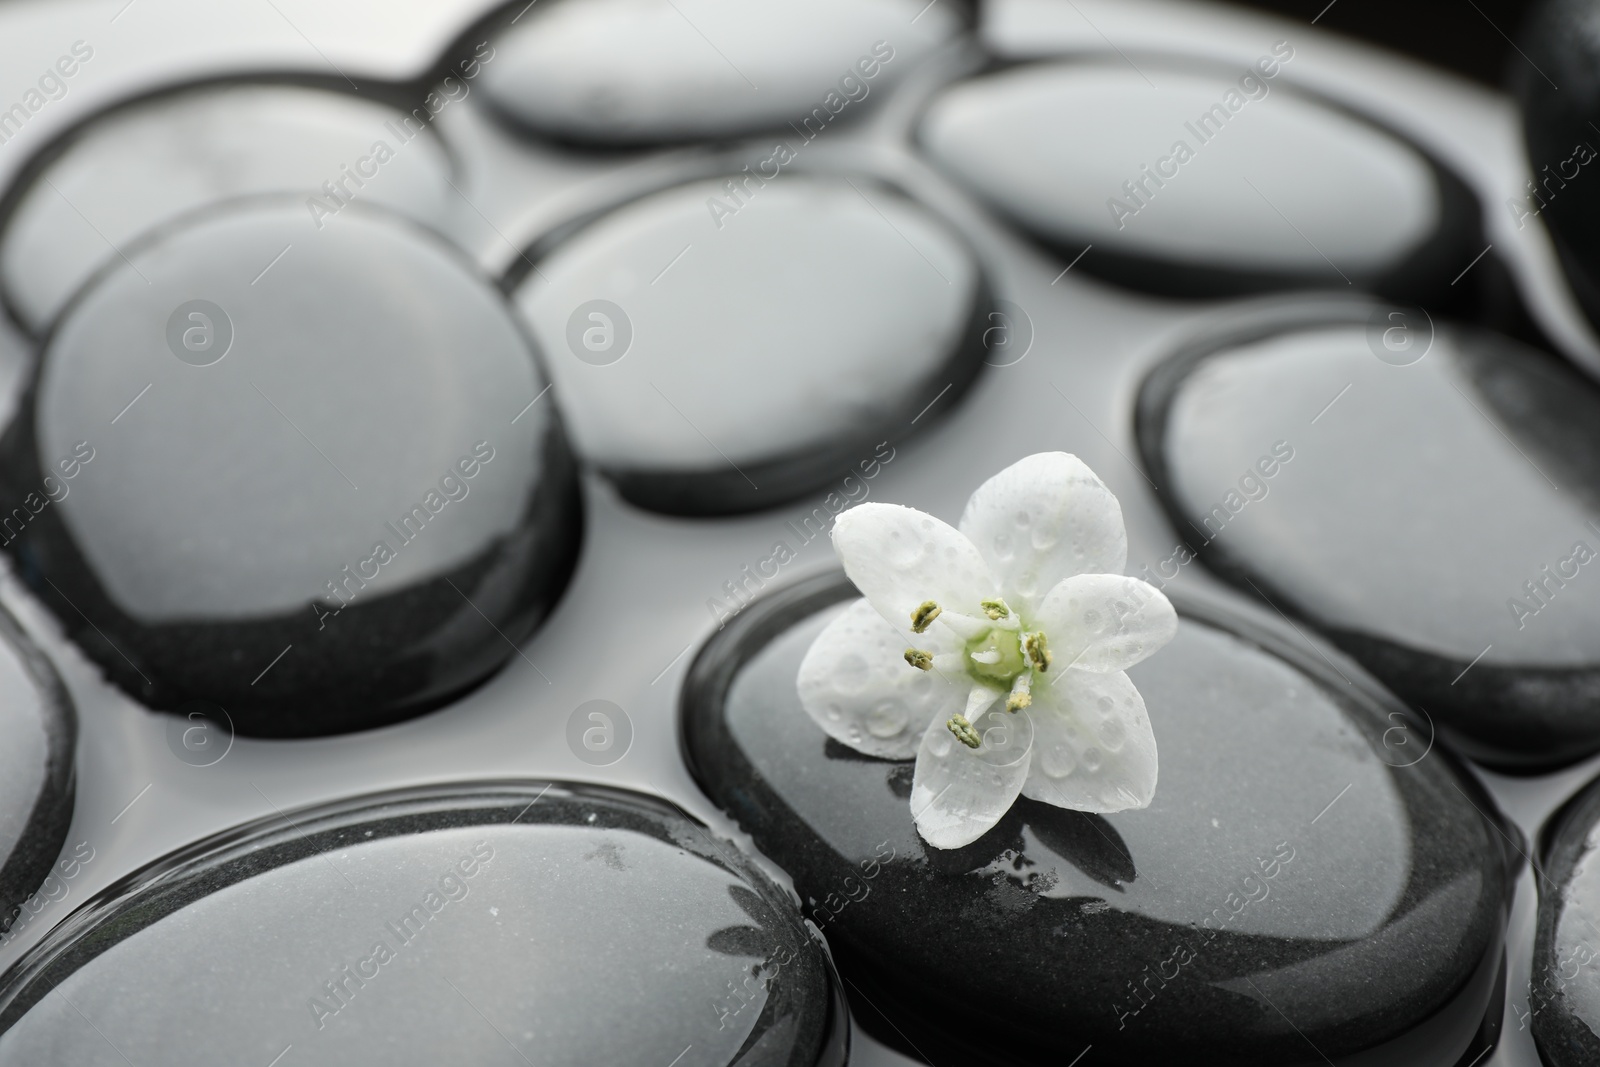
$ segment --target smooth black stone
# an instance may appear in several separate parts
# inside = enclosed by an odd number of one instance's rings
[[[1578,544],[1600,554],[1600,395],[1592,384],[1560,362],[1499,335],[1440,322],[1427,355],[1411,365],[1390,365],[1373,354],[1385,309],[1358,302],[1306,302],[1251,314],[1194,341],[1146,379],[1138,413],[1140,447],[1180,537],[1241,590],[1311,621],[1412,705],[1425,711],[1459,752],[1502,770],[1525,773],[1564,765],[1600,749],[1600,580],[1595,563],[1575,563]],[[1279,441],[1295,455],[1266,479],[1255,469]]]
[[[1600,842],[1595,833],[1600,817],[1600,780],[1580,791],[1548,820],[1540,835],[1542,876],[1538,881],[1539,903],[1529,987],[1521,1021],[1530,1028],[1547,1067],[1585,1067],[1600,1061],[1600,940],[1600,875],[1594,853]]]
[[[1520,39],[1520,49],[1536,70],[1512,66],[1522,110],[1524,135],[1533,185],[1506,205],[1521,227],[1541,217],[1552,236],[1574,294],[1592,322],[1600,328],[1600,179],[1595,173],[1600,167],[1600,4],[1590,0],[1546,0],[1529,18]]]
[[[546,386],[527,342],[497,291],[439,238],[394,216],[351,206],[319,233],[308,228],[301,200],[273,198],[197,216],[135,248],[80,293],[48,340],[17,419],[0,441],[0,488],[11,505],[3,534],[21,576],[114,683],[155,708],[177,712],[195,700],[220,705],[242,734],[298,737],[364,728],[419,714],[479,684],[508,660],[557,599],[574,565],[582,522],[575,470],[551,402],[532,403]]]
[[[22,178],[0,200],[0,295],[16,317],[36,334],[43,334],[74,292],[132,241],[188,212],[229,199],[270,193],[299,192],[307,225],[338,211],[340,198],[384,206],[428,224],[439,225],[459,195],[450,186],[452,159],[430,127],[407,115],[406,109],[366,96],[290,83],[243,82],[184,86],[120,104],[83,122],[31,160]],[[380,142],[388,155],[373,152]]]
[[[1021,800],[990,833],[964,849],[944,852],[922,845],[908,808],[911,764],[863,758],[830,743],[798,704],[795,671],[814,636],[854,590],[841,578],[824,574],[749,606],[702,650],[685,685],[682,714],[685,755],[703,788],[793,878],[848,984],[856,1017],[881,1039],[941,1063],[1068,1062],[1091,1043],[1101,1063],[1166,1065],[1181,1046],[1187,1063],[1301,1064],[1343,1055],[1367,1050],[1366,1064],[1451,1065],[1463,1049],[1481,1054],[1502,1012],[1502,939],[1519,847],[1488,819],[1493,801],[1439,748],[1414,763],[1397,731],[1422,729],[1397,702],[1330,647],[1307,647],[1289,628],[1185,596],[1176,641],[1130,672],[1148,706],[1161,756],[1160,780],[1151,808],[1101,817]],[[1133,991],[1147,981],[1144,1007]]]
[[[490,107],[514,125],[550,138],[604,147],[721,139],[810,121],[817,129],[855,120],[878,104],[917,64],[958,35],[969,12],[960,0],[930,6],[919,0],[547,0],[528,11],[513,3],[504,10],[517,15],[493,40],[495,60],[484,68],[483,86]]]
[[[794,903],[734,848],[659,800],[597,786],[512,782],[431,787],[354,799],[249,824],[160,859],[84,906],[0,978],[0,1064],[71,1063],[77,1065],[268,1063],[292,1044],[294,1063],[360,1065],[529,1062],[544,1066],[673,1063],[681,1067],[842,1067],[848,1052],[848,1014],[820,940],[807,930]]]
[[[12,928],[22,906],[47,878],[66,840],[74,808],[75,792],[74,756],[77,730],[77,718],[70,696],[42,651],[27,637],[9,613],[0,608],[0,933]]]
[[[1224,67],[1199,62],[1140,65],[1149,78],[1119,61],[1034,63],[1013,66],[950,87],[932,103],[917,135],[927,155],[991,206],[1057,253],[1078,263],[1078,268],[1131,288],[1177,297],[1212,297],[1276,290],[1354,285],[1398,298],[1429,302],[1462,295],[1448,284],[1483,248],[1478,201],[1462,180],[1413,144],[1365,119],[1289,86],[1294,63],[1265,54],[1271,79],[1247,65]],[[1213,114],[1210,126],[1197,127],[1201,114]]]
[[[991,300],[981,266],[962,236],[920,205],[875,181],[782,172],[774,179],[709,179],[666,189],[620,207],[552,243],[512,295],[545,355],[578,452],[615,483],[626,500],[651,510],[682,515],[722,515],[771,508],[836,485],[910,434],[926,429],[955,404],[983,366]]]

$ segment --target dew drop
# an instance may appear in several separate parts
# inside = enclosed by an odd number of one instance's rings
[[[1041,765],[1046,775],[1052,778],[1063,778],[1069,775],[1076,769],[1078,761],[1070,746],[1063,744],[1058,744],[1050,747],[1041,753]]]
[[[896,701],[882,701],[872,708],[865,717],[866,729],[872,736],[882,739],[892,738],[901,734],[905,729],[909,721],[909,713],[907,707]]]
[[[841,720],[842,716],[842,711],[838,704],[828,704],[826,711],[827,718],[832,722],[837,722]]]
[[[1082,761],[1084,768],[1091,773],[1097,772],[1103,765],[1102,755],[1098,748],[1090,747],[1083,752]]]
[[[1014,515],[1014,521],[1018,527],[1025,528],[1031,523],[1031,515],[1025,510],[1018,510]]]
[[[949,755],[955,739],[947,730],[937,732],[926,742],[929,751],[935,758],[943,758]]]
[[[1108,714],[1113,710],[1114,704],[1113,700],[1108,696],[1101,695],[1097,701],[1097,706],[1102,713]]]
[[[1010,536],[1002,533],[996,535],[993,540],[994,553],[1000,562],[1008,562],[1013,558],[1014,552]]]
[[[1120,720],[1110,719],[1101,726],[1099,733],[1100,740],[1106,749],[1114,753],[1120,751],[1126,740],[1126,729]]]

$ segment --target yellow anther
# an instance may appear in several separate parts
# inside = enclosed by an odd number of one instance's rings
[[[1032,667],[1041,673],[1047,670],[1053,658],[1048,648],[1045,634],[1041,631],[1035,631],[1023,635],[1022,643],[1024,651]]]
[[[932,669],[933,655],[927,651],[911,648],[907,648],[904,653],[904,658],[908,664],[920,670],[926,671]]]
[[[957,714],[947,721],[947,727],[960,742],[972,749],[977,749],[981,743],[980,736],[969,721],[963,715]]]
[[[930,600],[922,602],[911,614],[912,628],[914,632],[920,634],[926,631],[929,625],[940,615],[942,610],[936,602]]]
[[[981,606],[989,619],[997,621],[1010,615],[1010,609],[1003,599],[995,598],[981,601]]]

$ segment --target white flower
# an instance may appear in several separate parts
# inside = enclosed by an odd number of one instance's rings
[[[957,529],[914,508],[865,503],[840,514],[831,536],[848,575],[864,595],[822,630],[801,664],[797,683],[803,707],[829,736],[865,754],[892,759],[917,758],[910,805],[920,833],[933,847],[956,848],[978,839],[1006,813],[1019,793],[1055,806],[1099,813],[1146,807],[1158,781],[1156,744],[1143,701],[1124,671],[1164,646],[1176,634],[1176,614],[1165,596],[1147,583],[1122,575],[1128,549],[1120,507],[1112,492],[1076,456],[1055,452],[1031,455],[992,477],[971,496]]]

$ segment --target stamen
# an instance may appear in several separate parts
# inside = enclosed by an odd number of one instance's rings
[[[942,610],[936,602],[929,600],[919,605],[911,614],[911,619],[913,632],[920,634],[926,631],[929,625],[940,615]]]
[[[1021,709],[1031,706],[1031,674],[1025,672],[1017,677],[1013,684],[1011,692],[1007,700],[1006,707],[1009,712],[1015,712]]]
[[[1041,631],[1033,631],[1023,635],[1022,642],[1024,651],[1034,669],[1042,673],[1047,670],[1053,658],[1047,647],[1046,635]]]
[[[1003,599],[995,598],[981,601],[981,606],[989,619],[997,621],[1010,615],[1010,609]]]
[[[904,658],[908,664],[920,670],[926,671],[932,669],[933,655],[927,651],[911,648],[907,648],[904,653]]]
[[[964,716],[957,714],[947,721],[947,727],[956,738],[963,744],[972,749],[977,749],[981,743],[981,738],[968,720]]]

